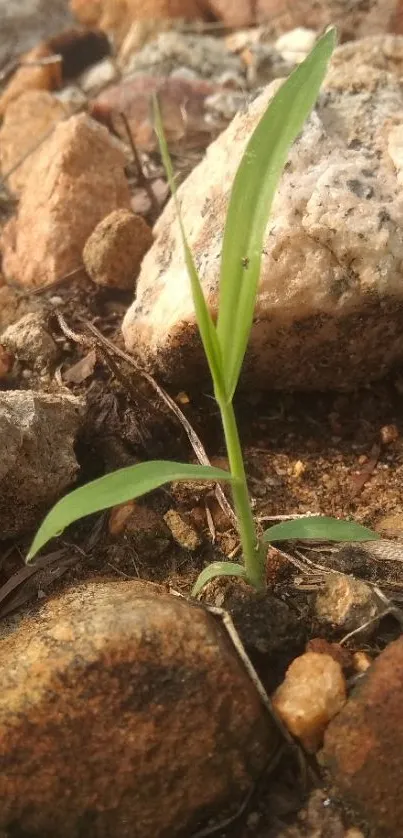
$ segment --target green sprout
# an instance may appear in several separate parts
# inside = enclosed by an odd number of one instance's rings
[[[177,195],[174,175],[158,106],[155,101],[155,125],[164,165],[176,208],[199,332],[213,382],[215,399],[220,411],[230,471],[205,466],[163,461],[150,461],[116,471],[75,490],[59,501],[48,514],[34,539],[26,561],[30,561],[44,545],[71,523],[87,515],[129,501],[174,480],[226,481],[230,483],[242,549],[242,563],[219,561],[205,567],[191,592],[196,596],[207,582],[216,576],[239,576],[259,590],[265,588],[265,559],[267,543],[292,539],[320,539],[335,541],[364,541],[380,537],[363,526],[350,522],[319,516],[287,521],[270,527],[259,540],[252,512],[233,401],[251,330],[260,274],[263,241],[273,199],[292,144],[300,132],[316,101],[336,40],[335,28],[330,28],[318,41],[308,56],[291,74],[274,95],[250,139],[234,179],[226,219],[221,259],[218,316],[215,324],[207,305],[202,286],[186,236]]]

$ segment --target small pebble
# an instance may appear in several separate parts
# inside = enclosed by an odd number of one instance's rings
[[[328,576],[325,586],[316,598],[315,607],[315,614],[319,621],[334,627],[343,632],[348,633],[365,626],[360,633],[360,638],[369,637],[375,629],[377,624],[376,617],[383,610],[383,606],[371,587],[362,581],[341,573],[333,573]],[[370,620],[374,621],[368,626],[364,625]]]
[[[354,653],[353,657],[353,661],[354,667],[357,673],[362,673],[366,672],[369,667],[371,666],[372,662],[371,658],[363,651],[359,651]]]
[[[340,664],[329,655],[308,652],[294,660],[287,671],[285,679],[276,691],[272,699],[275,710],[292,734],[299,739],[308,751],[315,752],[321,744],[326,726],[336,713],[340,711],[346,700],[346,683]]]
[[[173,537],[181,547],[187,550],[194,551],[200,546],[201,542],[200,536],[187,520],[176,509],[170,509],[164,516],[164,520],[166,524],[171,532]]]
[[[392,443],[397,441],[399,437],[399,430],[395,424],[392,424],[383,426],[380,430],[380,436],[382,444],[388,445]]]

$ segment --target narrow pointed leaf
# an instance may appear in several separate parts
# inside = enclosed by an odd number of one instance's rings
[[[376,540],[380,538],[379,534],[361,525],[356,523],[324,516],[311,516],[306,518],[301,518],[280,523],[269,528],[262,537],[262,541],[271,543],[272,542],[297,539],[302,541],[306,539],[343,542],[344,541],[358,542],[363,541]]]
[[[292,143],[300,132],[317,98],[336,40],[335,29],[330,29],[317,43],[306,59],[288,78],[274,96],[250,139],[234,180],[225,227],[221,265],[219,311],[217,325],[217,332],[220,344],[227,396],[232,397],[236,387],[252,324],[260,273],[263,241],[273,198]]]
[[[231,480],[231,473],[213,467],[164,461],[149,461],[115,471],[89,483],[75,490],[63,498],[53,507],[44,520],[35,537],[27,557],[28,563],[51,538],[61,534],[69,524],[88,515],[120,504],[141,496],[168,482],[179,480]]]
[[[178,199],[174,173],[167,144],[157,97],[154,97],[154,126],[159,144],[161,156],[169,185],[175,205],[184,252],[186,266],[190,282],[197,323],[205,353],[216,392],[223,395],[223,379],[220,344],[218,340],[215,326],[205,299],[203,289],[187,239],[182,218],[180,203]]]
[[[244,566],[238,563],[228,562],[214,562],[206,567],[200,574],[192,590],[192,596],[197,596],[205,585],[210,581],[215,578],[223,576],[229,576],[246,578],[246,574]]]

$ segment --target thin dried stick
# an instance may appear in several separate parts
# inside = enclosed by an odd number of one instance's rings
[[[136,165],[138,185],[144,188],[150,200],[153,214],[155,218],[160,214],[160,207],[151,184],[144,171],[128,120],[126,116],[123,112],[120,112],[120,116],[124,125],[135,164]]]
[[[175,415],[184,429],[197,458],[202,465],[210,466],[210,461],[201,441],[185,416],[177,404],[149,373],[139,367],[131,356],[117,347],[110,341],[92,324],[87,321],[86,325],[89,330],[97,339],[102,344],[108,348],[111,352],[116,354],[132,366],[136,371],[140,375],[150,384],[158,395]],[[236,526],[237,522],[236,517],[221,487],[217,486],[216,491],[218,500],[223,511],[230,519],[232,523]]]

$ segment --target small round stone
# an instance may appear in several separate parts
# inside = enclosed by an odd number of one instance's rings
[[[136,280],[143,257],[153,243],[152,231],[142,217],[123,208],[112,212],[97,225],[85,244],[83,252],[83,260],[86,271],[92,280],[98,285],[115,287],[127,290],[134,289]]]

